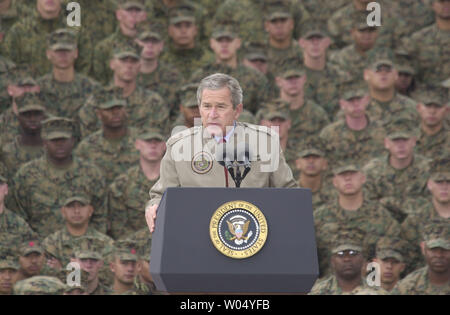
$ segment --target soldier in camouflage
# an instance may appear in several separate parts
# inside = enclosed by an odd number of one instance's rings
[[[31,74],[35,76],[41,76],[51,71],[51,64],[46,55],[47,42],[46,37],[52,32],[61,28],[67,27],[66,17],[63,9],[61,5],[61,0],[54,1],[36,0],[36,10],[29,16],[13,25],[7,34],[4,41],[3,47],[6,55],[18,65],[26,65],[30,66]],[[70,27],[77,34],[77,43],[79,51],[79,57],[75,64],[75,69],[86,74],[90,73],[92,49],[91,42],[86,33],[82,27]]]
[[[200,45],[200,42],[196,40],[199,32],[199,26],[194,12],[188,8],[184,7],[175,7],[170,12],[169,24],[168,29],[168,34],[170,38],[168,47],[164,54],[161,56],[161,60],[175,66],[177,70],[181,72],[183,80],[188,80],[198,68],[199,68],[214,60],[213,55],[210,50]]]
[[[342,89],[345,91],[349,89],[354,89],[361,86],[363,82],[363,73],[372,52],[377,50],[376,45],[379,35],[379,28],[367,25],[366,18],[366,13],[363,14],[353,15],[351,21],[351,42],[342,49],[333,51],[330,55],[330,64],[334,65],[340,72],[343,86]]]
[[[135,285],[136,278],[138,275],[140,267],[138,248],[136,243],[129,240],[120,240],[115,242],[115,250],[113,256],[113,260],[110,265],[110,268],[114,275],[114,285],[111,287],[113,295],[143,295],[148,293],[143,291]]]
[[[47,56],[52,65],[52,72],[37,79],[38,84],[47,109],[50,114],[61,117],[65,117],[73,119],[77,122],[75,138],[79,141],[81,136],[79,131],[78,112],[90,95],[100,88],[99,84],[85,75],[76,72],[74,66],[78,56],[76,37],[75,33],[69,29],[60,29],[51,33],[48,39]]]
[[[6,208],[5,203],[4,205],[5,198],[8,193],[8,189],[7,178],[0,173],[0,247],[6,247],[14,251],[18,251],[19,247],[25,240],[36,239],[37,235],[30,227],[26,221],[21,217]]]
[[[173,120],[178,112],[176,96],[177,89],[183,85],[183,79],[179,71],[173,66],[160,60],[160,56],[164,48],[164,40],[161,33],[163,33],[156,27],[151,27],[147,26],[139,29],[139,33],[136,40],[142,48],[140,63],[141,63],[140,73],[137,80],[138,84],[149,90],[155,91],[161,95],[166,101],[170,108],[170,118]]]
[[[395,83],[398,77],[398,72],[390,59],[383,58],[379,55],[375,54],[370,59],[369,63],[364,71],[364,78],[367,84],[371,100],[367,108],[368,116],[374,121],[378,120],[382,121],[385,128],[388,128],[392,121],[400,118],[413,121],[419,121],[419,117],[416,108],[416,102],[409,98],[401,95],[395,91]]]
[[[381,237],[376,245],[376,257],[373,261],[379,264],[380,268],[380,275],[381,287],[390,293],[401,278],[401,276],[405,269],[407,260],[406,259],[405,252],[407,245],[405,241],[399,238],[389,237]]]
[[[148,199],[148,193],[159,178],[160,164],[166,148],[164,135],[159,130],[143,130],[138,136],[134,145],[140,153],[138,165],[132,167],[114,180],[109,189],[107,197],[107,204],[110,227],[109,235],[116,239],[123,238],[146,226],[145,221],[142,219],[144,215],[145,206]]]
[[[2,52],[0,52],[0,114],[7,110],[11,104],[11,99],[8,93],[7,88],[8,84],[12,78],[16,70],[16,65],[12,61],[5,57],[4,57]],[[5,29],[3,26],[3,21],[0,15],[0,45],[3,40],[3,33]]]
[[[328,160],[326,156],[323,143],[320,140],[316,139],[308,143],[302,143],[297,150],[294,174],[299,173],[298,182],[299,187],[311,189],[312,197],[313,211],[314,211],[324,204],[328,203],[333,199],[337,198],[337,192],[332,186],[327,177],[328,164]]]
[[[262,1],[254,0],[226,0],[218,7],[214,18],[215,23],[222,23],[231,19],[231,22],[239,28],[239,36],[244,41],[250,41],[254,40],[261,41],[266,39],[266,34],[264,30],[264,23],[265,19],[269,13],[279,9],[280,6],[286,8],[285,11],[291,12],[294,23],[294,38],[298,38],[302,28],[309,22],[310,16],[308,12],[300,1],[286,0],[266,0]]]
[[[303,56],[307,79],[306,86],[306,97],[312,100],[324,108],[328,114],[330,120],[333,120],[336,113],[339,107],[338,102],[342,78],[344,77],[338,70],[336,66],[334,66],[327,61],[327,52],[332,40],[324,29],[319,25],[313,24],[304,30],[300,39],[299,43],[303,50]]]
[[[74,257],[71,261],[79,264],[81,268],[81,272],[86,275],[85,283],[84,283],[87,295],[108,295],[112,293],[108,286],[103,283],[100,278],[102,269],[104,266],[104,255],[103,255],[105,244],[101,238],[91,237],[84,237],[78,241],[73,252]]]
[[[172,126],[172,133],[183,130],[187,128],[194,127],[195,123],[195,118],[200,119],[200,113],[198,105],[197,100],[196,92],[198,87],[198,84],[193,83],[182,86],[179,90],[177,94],[180,100],[179,111],[180,113],[175,121]]]
[[[350,90],[345,92],[339,103],[344,114],[345,118],[337,121],[325,127],[320,133],[320,137],[325,145],[325,151],[330,165],[334,165],[340,161],[347,160],[359,165],[363,165],[368,161],[384,153],[384,144],[385,132],[384,128],[379,121],[373,120],[367,115],[366,110],[370,100],[367,91],[361,90]]]
[[[406,215],[403,209],[404,202],[411,198],[416,198],[426,195],[426,187],[429,176],[430,165],[429,164],[430,160],[414,152],[414,148],[416,144],[417,134],[414,121],[407,121],[400,119],[394,121],[387,130],[387,135],[384,141],[388,154],[373,159],[364,166],[364,170],[367,176],[367,182],[368,198],[379,201],[390,210],[392,214],[399,222],[403,221]]]
[[[113,51],[113,55],[110,62],[111,69],[114,69],[114,75],[113,84],[105,88],[105,91],[99,91],[93,95],[79,111],[81,126],[81,133],[83,138],[96,131],[101,128],[101,124],[95,113],[95,109],[103,100],[103,96],[108,93],[113,93],[118,98],[122,98],[127,101],[128,125],[138,129],[147,126],[157,128],[161,128],[165,133],[169,126],[169,109],[166,103],[158,93],[148,90],[137,84],[137,77],[139,73],[140,65],[139,59],[140,53],[139,48],[136,43],[135,45],[125,45],[116,47]]]
[[[9,30],[13,25],[21,19],[23,19],[33,13],[32,8],[30,5],[23,3],[19,0],[5,0],[0,2],[0,8],[1,32],[0,37],[3,37]],[[29,2],[33,5],[32,1]]]
[[[334,13],[328,21],[328,29],[333,39],[336,48],[342,48],[352,43],[351,36],[352,20],[355,15],[365,15],[365,19],[366,21],[370,11],[366,11],[367,5],[372,1],[366,0],[355,0],[353,1],[348,1],[348,4],[342,7]],[[394,47],[396,42],[398,39],[395,35],[394,30],[399,28],[404,29],[408,27],[405,21],[400,16],[396,15],[394,17],[394,11],[390,9],[392,6],[392,1],[381,0],[376,2],[381,6],[381,26],[378,26],[380,34],[380,38],[376,44],[388,47]]]
[[[242,62],[243,65],[254,69],[258,71],[264,75],[268,81],[268,98],[273,99],[278,97],[280,92],[278,86],[276,85],[274,73],[268,71],[268,67],[267,48],[267,44],[263,42],[252,41],[252,42],[243,43]]]
[[[404,295],[450,295],[450,229],[448,223],[436,223],[425,226],[420,246],[426,262],[426,266],[415,271],[398,282],[392,293]]]
[[[403,208],[408,215],[402,224],[402,236],[410,245],[410,253],[409,260],[411,263],[411,271],[424,265],[424,261],[419,249],[422,234],[426,225],[436,223],[450,224],[450,159],[448,158],[437,159],[432,162],[430,171],[431,175],[427,183],[427,187],[431,194],[425,198],[415,198],[406,203]]]
[[[136,164],[139,158],[139,154],[135,147],[135,140],[139,130],[127,125],[127,102],[122,98],[116,98],[114,94],[107,93],[104,100],[97,105],[96,114],[102,125],[102,129],[84,138],[77,148],[74,153],[78,158],[90,161],[96,165],[103,172],[107,187],[109,186],[116,177],[123,173]]]
[[[403,38],[401,45],[402,48],[407,51],[409,55],[413,57],[413,63],[416,67],[418,72],[417,77],[420,82],[426,84],[432,84],[437,85],[450,76],[450,36],[447,35],[450,28],[450,20],[449,1],[432,0],[432,8],[435,14],[435,23],[412,34],[411,36]]]
[[[230,75],[237,79],[240,83],[244,91],[246,91],[246,96],[244,100],[244,108],[255,114],[261,106],[263,102],[268,99],[267,90],[268,81],[262,74],[255,70],[239,64],[238,59],[237,52],[241,45],[241,39],[237,37],[237,33],[232,25],[215,25],[210,42],[210,46],[215,55],[215,60],[207,64],[194,72],[189,81],[197,84],[204,78],[215,73],[222,73]]]
[[[7,248],[0,248],[0,295],[11,295],[13,291],[13,288],[19,267],[15,253]]]
[[[64,227],[56,232],[51,234],[45,238],[42,244],[47,258],[47,265],[56,270],[60,270],[68,264],[73,256],[75,247],[86,238],[96,238],[102,245],[102,254],[105,258],[112,253],[113,245],[113,240],[109,237],[93,228],[89,221],[94,210],[88,198],[80,194],[76,195],[76,192],[72,192],[71,197],[65,200],[61,209],[61,215],[64,220]]]
[[[367,178],[358,166],[345,161],[337,165],[333,171],[334,175],[333,184],[339,194],[338,198],[322,206],[315,211],[314,216],[316,231],[318,242],[318,250],[321,261],[321,274],[327,274],[326,264],[329,260],[327,254],[330,247],[329,241],[330,237],[335,231],[329,228],[330,224],[343,225],[347,225],[352,228],[358,228],[362,230],[366,233],[365,242],[365,247],[367,258],[372,259],[375,254],[375,246],[380,237],[385,236],[396,236],[400,235],[400,226],[387,210],[380,204],[374,201],[369,200],[363,191],[363,186]]]
[[[41,122],[46,118],[46,110],[41,99],[38,94],[25,93],[21,98],[16,99],[15,103],[17,107],[18,113],[17,117],[20,125],[20,134],[11,142],[5,144],[0,148],[2,155],[1,159],[8,169],[8,173],[6,175],[10,178],[12,178],[18,169],[24,164],[34,159],[39,158],[44,155],[43,141],[41,137]]]
[[[58,274],[53,269],[46,265],[46,259],[44,254],[44,250],[37,240],[27,240],[20,246],[19,251],[19,257],[18,259],[20,268],[16,277],[16,281],[20,281],[26,279],[36,276],[42,275],[51,276],[55,276]]]
[[[369,287],[362,275],[362,270],[366,262],[366,253],[364,249],[364,241],[365,233],[361,230],[357,228],[352,228],[342,225],[336,231],[331,240],[330,253],[330,262],[333,268],[333,274],[326,278],[317,280],[309,294],[312,295],[352,295],[362,289],[368,289]]]
[[[310,138],[317,137],[322,129],[324,127],[330,123],[328,116],[324,109],[312,101],[306,98],[305,93],[305,86],[307,79],[305,70],[301,68],[293,68],[281,71],[277,76],[276,80],[280,90],[280,98],[290,104],[290,116],[292,121],[290,141],[293,145],[289,144],[292,148],[296,147],[301,138],[302,141],[309,141]]]
[[[266,51],[268,59],[268,71],[274,73],[287,63],[296,66],[303,64],[303,52],[297,41],[293,39],[294,22],[292,13],[289,10],[289,5],[284,6],[272,6],[266,16],[264,25],[265,29],[268,34],[268,42]]]
[[[40,91],[40,87],[39,87],[34,79],[30,77],[23,77],[19,75],[10,80],[8,86],[8,90],[9,98],[8,102],[9,106],[0,116],[0,143],[5,143],[13,141],[16,136],[20,134],[20,129],[19,122],[17,117],[18,113],[17,106],[14,99],[22,97],[26,93],[37,93]]]
[[[16,174],[12,181],[12,187],[14,194],[7,201],[8,207],[23,217],[40,236],[44,237],[58,230],[64,226],[60,210],[65,200],[76,190],[83,192],[92,200],[92,205],[95,210],[92,216],[92,225],[100,231],[106,232],[106,215],[104,206],[105,190],[105,181],[100,170],[93,164],[73,156],[72,152],[75,141],[73,137],[74,122],[66,118],[52,117],[43,122],[42,136],[46,153],[43,157],[32,161],[22,166]]]
[[[15,284],[13,290],[13,295],[63,295],[67,287],[62,281],[55,277],[45,276],[38,276],[20,281]]]
[[[434,159],[448,157],[450,153],[450,127],[444,123],[448,116],[450,116],[450,104],[446,103],[446,90],[443,88],[438,88],[428,87],[427,90],[423,91],[419,98],[420,103],[416,106],[421,119],[420,128],[420,134],[417,140],[416,152],[426,157]]]
[[[110,66],[110,61],[113,55],[113,50],[119,46],[128,45],[133,43],[138,33],[137,29],[137,25],[147,20],[148,16],[146,9],[145,0],[132,1],[126,0],[119,0],[115,14],[118,24],[116,31],[98,43],[93,51],[92,66],[92,76],[99,82],[104,85],[108,85],[113,77],[113,72]]]

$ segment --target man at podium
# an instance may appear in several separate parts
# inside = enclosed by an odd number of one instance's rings
[[[238,81],[232,77],[224,74],[217,73],[204,78],[201,82],[197,91],[197,101],[199,105],[201,120],[201,126],[196,126],[173,135],[167,142],[167,150],[161,164],[160,178],[150,191],[150,200],[147,205],[145,214],[150,233],[154,232],[157,208],[164,192],[169,187],[237,187],[223,163],[219,163],[216,157],[218,144],[223,143],[237,145],[244,143],[248,150],[244,153],[248,158],[247,163],[251,162],[251,170],[242,181],[241,187],[249,187],[260,188],[264,187],[293,188],[298,187],[286,162],[280,146],[278,134],[266,127],[243,123],[236,121],[243,110],[243,93]]]

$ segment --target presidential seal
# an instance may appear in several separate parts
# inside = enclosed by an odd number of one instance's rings
[[[201,174],[205,174],[209,172],[212,168],[213,164],[213,159],[210,153],[203,151],[196,154],[195,155],[192,160],[191,165],[192,170],[196,173]]]
[[[268,233],[268,227],[266,219],[264,215],[258,207],[246,201],[233,201],[224,204],[217,209],[210,221],[210,236],[213,244],[223,255],[236,259],[242,259],[250,257],[256,254],[264,245],[266,241]]]

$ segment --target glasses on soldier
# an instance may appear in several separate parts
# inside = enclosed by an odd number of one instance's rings
[[[359,253],[359,251],[351,250],[348,250],[344,251],[340,251],[335,254],[339,257],[344,257],[346,255],[352,256],[353,257],[358,255]]]

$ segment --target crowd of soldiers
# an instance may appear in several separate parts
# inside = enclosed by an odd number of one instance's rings
[[[0,294],[157,294],[149,272],[151,237],[143,216],[151,187],[158,180],[160,164],[174,126],[192,127],[200,115],[196,93],[199,80],[218,71],[235,77],[244,89],[244,113],[238,118],[242,122],[278,128],[281,147],[300,187],[312,190],[320,276],[310,294],[450,294],[450,0],[379,0],[382,26],[370,26],[367,22],[369,0],[132,0],[77,1],[81,7],[81,26],[67,26],[66,0],[0,0]],[[81,281],[75,286],[68,285],[66,266],[73,261],[81,265]],[[377,262],[382,283],[372,287],[366,279],[368,262]]]

